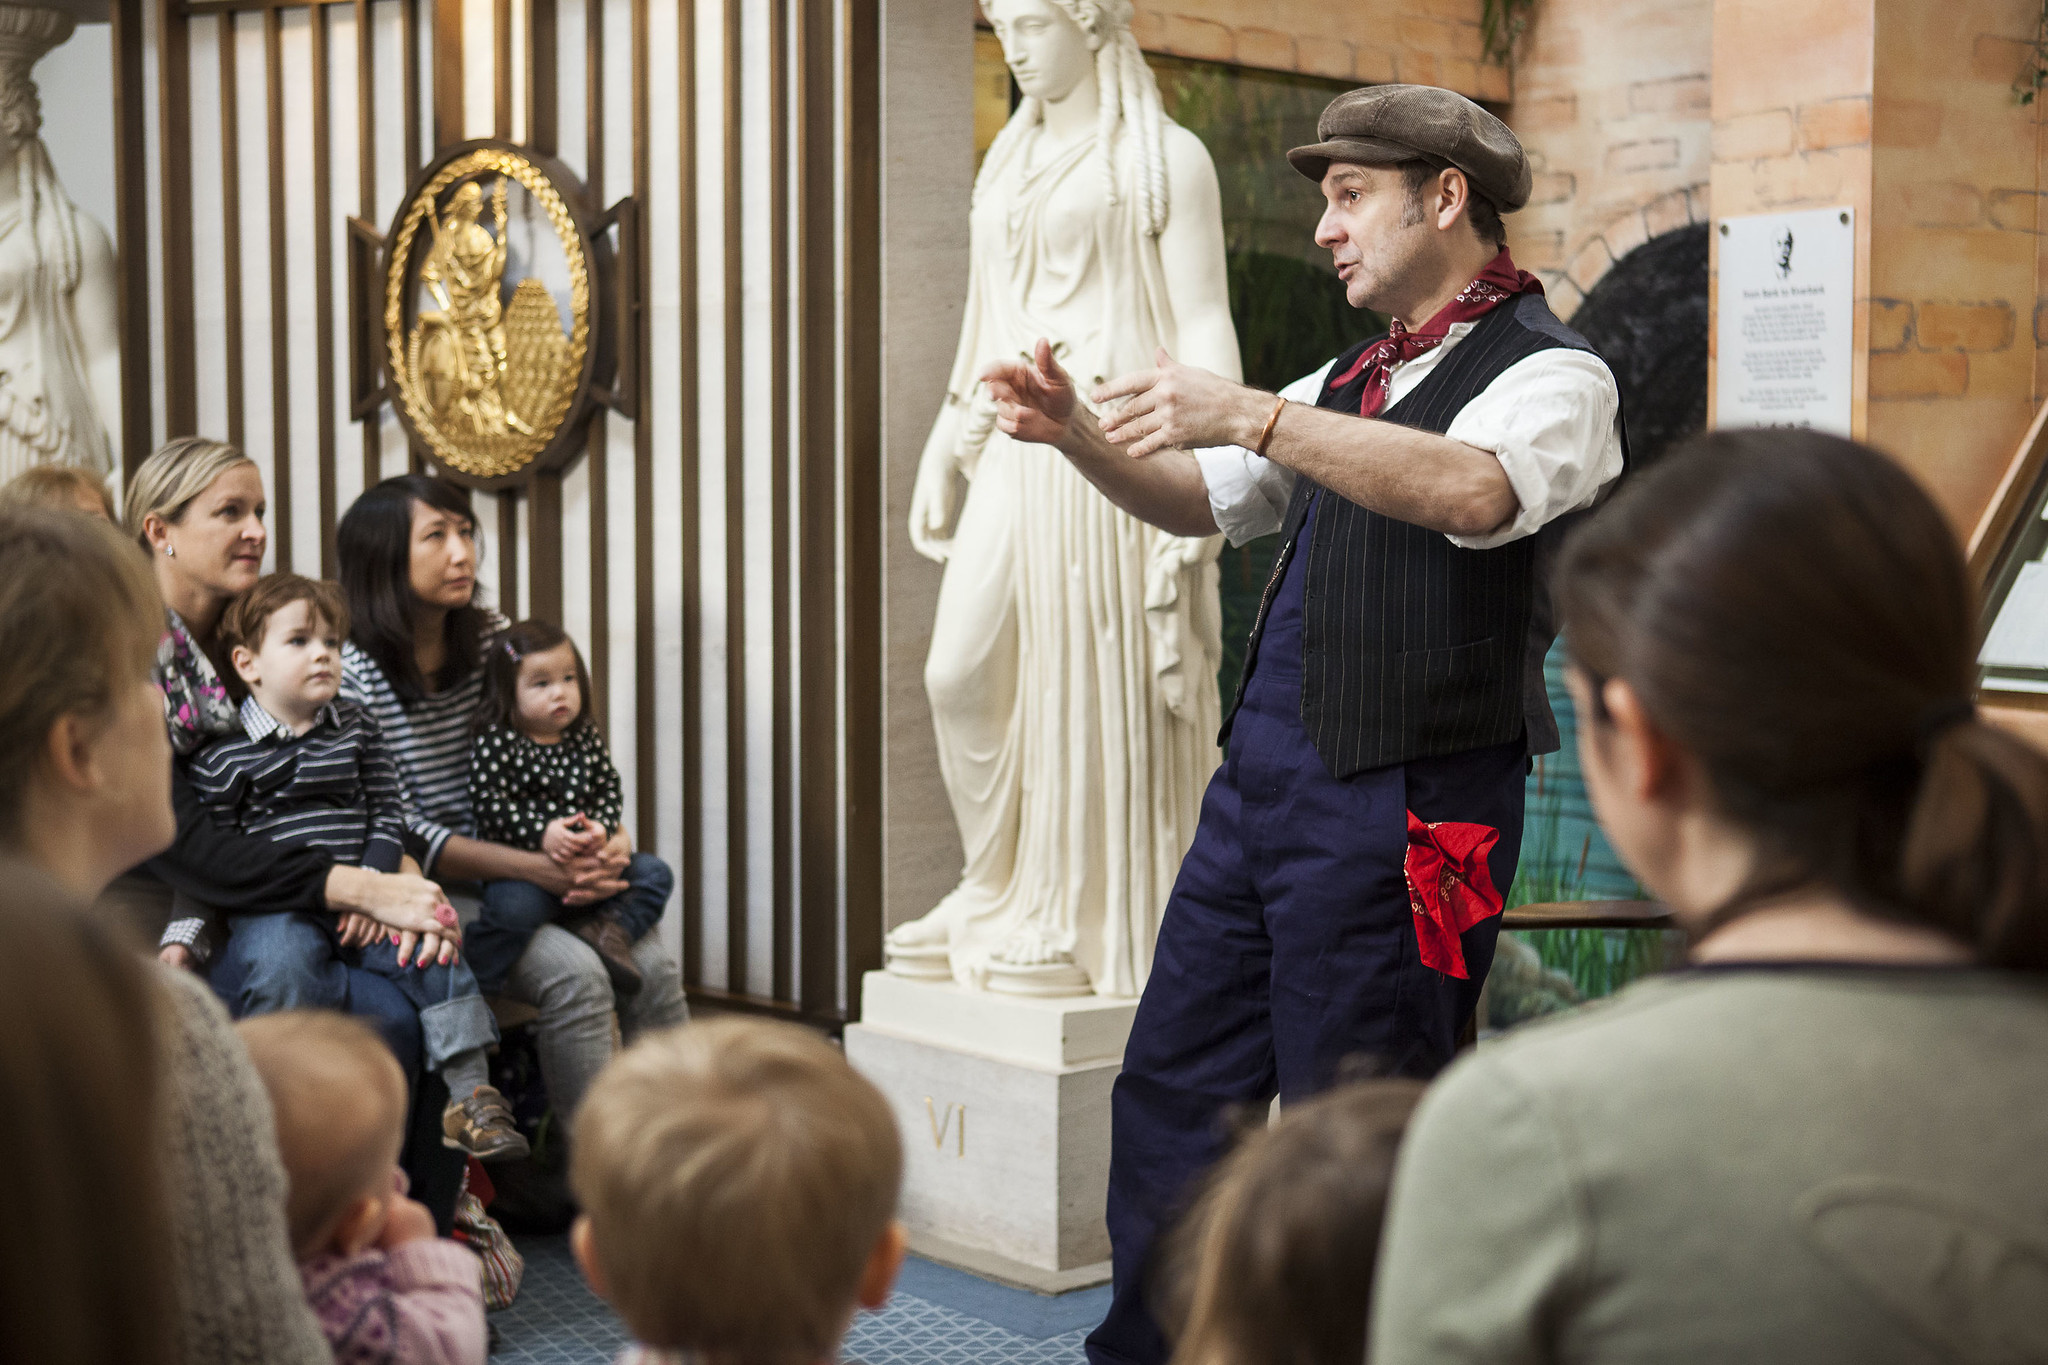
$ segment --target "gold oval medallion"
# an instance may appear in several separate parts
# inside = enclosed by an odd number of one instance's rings
[[[477,482],[509,483],[530,470],[582,412],[594,362],[593,278],[599,264],[579,212],[581,191],[558,165],[516,147],[494,142],[453,147],[429,167],[401,210],[390,237],[384,315],[387,362],[405,424],[442,468]]]

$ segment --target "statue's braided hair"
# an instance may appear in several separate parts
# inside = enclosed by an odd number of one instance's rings
[[[1097,150],[1110,203],[1121,201],[1116,171],[1116,134],[1120,123],[1128,133],[1141,221],[1149,234],[1157,236],[1167,223],[1170,207],[1164,159],[1164,114],[1157,84],[1130,29],[1133,8],[1129,0],[1050,0],[1086,34],[1095,56],[1099,108]],[[1042,102],[1027,95],[990,148],[975,186],[977,198],[982,184],[1014,155],[1024,133],[1043,118]]]

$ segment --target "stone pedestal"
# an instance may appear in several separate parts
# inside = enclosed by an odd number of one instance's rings
[[[1091,996],[1044,999],[1008,997],[870,971],[864,978],[861,1022],[846,1029],[848,1059],[889,1097],[905,1138],[906,1165],[902,1215],[920,1252],[1044,1292],[1056,1292],[1107,1280],[1109,1248],[1103,1220],[1109,1157],[1109,1099],[1137,1003]]]

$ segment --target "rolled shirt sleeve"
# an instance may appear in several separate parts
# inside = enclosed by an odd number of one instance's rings
[[[1294,472],[1240,447],[1232,445],[1192,450],[1204,479],[1211,508],[1219,529],[1234,546],[1281,530],[1295,480]],[[1319,397],[1335,357],[1318,370],[1283,387],[1276,396],[1289,401],[1314,404]]]
[[[1532,534],[1560,516],[1592,506],[1623,470],[1617,386],[1606,364],[1589,352],[1559,348],[1539,352],[1507,368],[1457,415],[1445,436],[1496,455],[1517,498],[1520,509],[1512,520],[1485,536],[1448,536],[1452,543],[1471,550],[1492,548]]]

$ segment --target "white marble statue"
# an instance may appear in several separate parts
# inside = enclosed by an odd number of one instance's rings
[[[1215,169],[1200,140],[1163,116],[1157,87],[1130,32],[1129,0],[983,0],[1024,99],[986,157],[973,193],[969,297],[946,399],[925,448],[912,502],[909,533],[918,551],[947,563],[926,671],[941,764],[967,856],[961,882],[931,913],[892,932],[885,943],[891,971],[1023,994],[1136,996],[1148,976],[1158,924],[1218,757],[1218,540],[1168,536],[1116,509],[1049,447],[1016,443],[995,428],[993,404],[975,375],[992,360],[1025,355],[1045,336],[1079,387],[1153,364],[1156,347],[1233,378],[1239,374]],[[958,474],[968,489],[950,535]]]
[[[41,111],[31,69],[40,57],[70,36],[75,20],[63,11],[0,3],[0,483],[34,464],[73,464],[103,477],[113,470],[109,431],[119,423],[118,293],[114,255],[104,229],[74,207],[58,181],[40,137]]]

